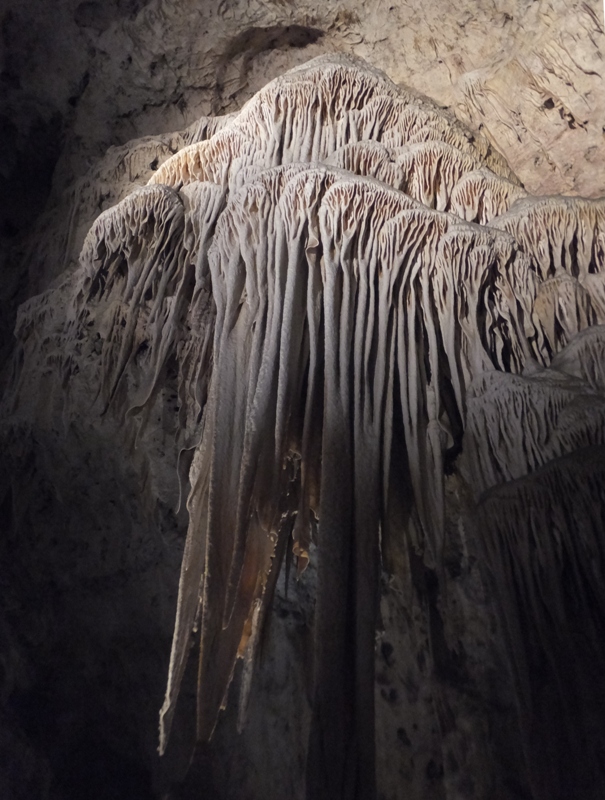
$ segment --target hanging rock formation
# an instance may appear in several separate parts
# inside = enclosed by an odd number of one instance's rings
[[[523,741],[525,795],[502,791],[496,797],[569,798],[582,774],[581,797],[598,797],[605,730],[586,693],[603,685],[603,574],[605,415],[605,201],[566,197],[531,198],[493,145],[427,98],[395,85],[382,73],[349,56],[323,56],[272,81],[233,116],[201,121],[149,181],[97,218],[86,238],[76,273],[21,307],[16,330],[22,352],[10,397],[22,419],[59,415],[69,423],[78,404],[122,426],[154,464],[147,433],[156,414],[173,410],[173,478],[187,494],[188,521],[166,694],[160,717],[160,752],[166,750],[194,636],[198,644],[197,736],[209,742],[231,697],[230,686],[241,658],[239,727],[245,726],[265,629],[282,567],[315,570],[310,720],[303,737],[306,797],[370,800],[376,795],[376,635],[381,623],[381,586],[406,545],[411,587],[424,581],[436,662],[438,605],[447,609],[447,555],[452,544],[451,481],[464,482],[468,497],[457,518],[483,556],[481,579],[493,596],[517,705],[516,719]],[[555,714],[559,708],[565,732],[549,733]],[[443,736],[456,727],[438,710]],[[90,384],[84,395],[76,390],[80,370]],[[442,797],[476,796],[451,787]],[[163,481],[158,473],[149,477],[148,492]],[[31,395],[36,380],[44,402]]]

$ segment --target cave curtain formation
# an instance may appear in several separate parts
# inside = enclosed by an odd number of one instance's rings
[[[160,750],[165,750],[193,633],[199,631],[198,737],[209,740],[228,696],[237,658],[244,660],[238,712],[243,725],[262,630],[283,558],[302,571],[311,557],[317,565],[313,655],[314,671],[306,779],[308,800],[370,800],[376,796],[375,758],[374,657],[380,583],[390,541],[407,534],[390,511],[405,495],[405,518],[414,522],[417,552],[426,566],[442,574],[445,528],[444,475],[456,465],[473,489],[473,528],[494,586],[516,689],[524,752],[534,798],[567,797],[580,773],[590,776],[602,742],[601,707],[588,687],[603,684],[603,532],[605,528],[605,200],[529,196],[493,145],[429,99],[399,86],[357,58],[322,56],[272,81],[235,114],[200,121],[189,144],[159,166],[150,182],[98,217],[85,240],[78,271],[61,286],[21,307],[18,329],[26,362],[48,320],[51,292],[63,297],[61,366],[67,379],[83,358],[94,360],[98,376],[98,409],[145,424],[146,412],[170,368],[178,383],[179,448],[194,455],[189,472],[188,523],[166,697],[161,711]],[[556,721],[567,730],[577,774],[561,776],[559,739],[547,733]]]

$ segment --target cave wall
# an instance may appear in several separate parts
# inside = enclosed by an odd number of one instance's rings
[[[2,144],[2,238],[3,298],[9,309],[2,326],[3,356],[8,353],[15,305],[46,286],[69,264],[75,264],[86,230],[99,211],[116,201],[112,188],[100,186],[96,166],[110,147],[122,147],[128,140],[183,130],[202,115],[232,113],[274,76],[323,52],[344,52],[361,56],[399,81],[433,97],[489,138],[500,150],[532,194],[568,193],[594,197],[602,193],[605,179],[602,157],[604,100],[602,87],[603,19],[598,0],[583,3],[543,0],[473,4],[444,2],[383,4],[369,10],[357,2],[320,4],[188,2],[113,0],[104,3],[57,0],[50,11],[35,0],[6,3],[2,14],[1,75],[4,103],[0,133]],[[168,141],[157,155],[142,156],[132,165],[125,153],[115,152],[117,185],[146,180],[153,168],[175,149]],[[45,237],[45,246],[32,254],[27,243]],[[46,218],[38,217],[50,197]]]
[[[364,57],[395,79],[433,97],[495,143],[531,193],[604,194],[602,53],[603,27],[599,4],[527,3],[432,5],[379,6],[370,11],[357,3],[333,5],[155,3],[57,3],[51,12],[32,2],[16,4],[3,13],[3,84],[5,91],[3,212],[5,333],[12,329],[17,303],[52,285],[66,269],[73,272],[86,233],[95,217],[149,178],[188,138],[200,115],[232,113],[277,74],[322,52],[343,51]],[[213,743],[200,751],[188,776],[195,675],[186,675],[175,744],[162,762],[156,755],[157,714],[164,689],[187,516],[179,498],[173,383],[156,398],[142,442],[112,418],[65,417],[62,396],[66,387],[46,363],[21,393],[18,408],[4,405],[2,500],[5,619],[3,624],[2,749],[9,767],[2,771],[3,797],[193,797],[242,798],[298,796],[304,771],[301,731],[308,723],[311,673],[309,644],[314,578],[312,569],[286,588],[283,576],[269,622],[245,731],[236,735],[236,710],[223,715]],[[381,628],[375,657],[379,786],[384,798],[532,797],[521,749],[515,687],[492,587],[477,567],[484,555],[475,545],[467,508],[473,504],[467,481],[456,474],[447,480],[447,594],[437,591],[434,573],[405,548],[393,547],[391,571],[381,579]],[[78,408],[93,407],[97,395],[91,371],[69,386]],[[16,368],[7,358],[2,380],[9,385]],[[7,334],[3,353],[10,354],[14,341]],[[60,341],[44,345],[59,354]]]

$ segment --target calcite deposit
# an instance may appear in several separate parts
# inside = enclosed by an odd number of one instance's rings
[[[194,739],[176,706],[192,706],[187,664],[197,657],[196,726],[207,774],[219,774],[247,731],[285,720],[291,746],[280,769],[262,749],[247,757],[266,777],[216,780],[209,789],[219,797],[332,798],[466,797],[597,798],[603,785],[599,762],[605,742],[600,706],[602,665],[605,412],[602,363],[605,344],[605,199],[531,195],[490,140],[459,121],[452,113],[352,55],[323,55],[269,82],[236,113],[202,120],[170,140],[174,154],[157,164],[150,180],[97,217],[84,240],[78,268],[20,307],[17,323],[19,354],[5,403],[16,427],[74,430],[98,431],[132,462],[141,507],[154,512],[160,498],[183,523],[186,495],[187,524],[165,698],[160,714],[159,752],[170,758],[170,735],[179,737],[180,760]],[[279,688],[290,699],[271,709],[271,658],[289,658],[293,647],[299,654]],[[271,640],[279,611],[292,603],[301,621],[299,635]],[[507,730],[484,736],[499,716]],[[428,708],[418,716],[412,709],[421,694]],[[414,775],[414,760],[423,761],[423,780]],[[266,750],[285,746],[267,737]]]

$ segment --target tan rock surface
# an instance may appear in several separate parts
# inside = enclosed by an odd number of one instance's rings
[[[603,8],[598,1],[572,2],[564,0],[505,0],[495,3],[414,2],[365,4],[355,0],[338,3],[237,2],[233,3],[154,0],[150,2],[80,2],[63,0],[44,13],[36,2],[7,3],[3,21],[7,112],[25,132],[35,105],[62,116],[67,137],[65,175],[80,174],[86,159],[138,135],[181,129],[205,112],[220,113],[236,109],[271,78],[321,52],[338,50],[361,56],[390,75],[449,106],[494,140],[532,193],[571,192],[594,197],[605,190],[605,164],[602,155],[605,108]]]
[[[61,799],[75,786],[95,786],[94,774],[77,765],[110,763],[116,754],[124,774],[113,783],[128,795],[128,776],[154,774],[156,797],[182,775],[189,756],[187,724],[176,726],[174,750],[162,768],[155,757],[155,720],[165,674],[185,516],[179,499],[195,437],[207,386],[199,378],[208,363],[209,340],[203,325],[189,339],[174,321],[182,313],[199,253],[192,244],[212,234],[214,201],[221,201],[221,155],[208,166],[216,186],[178,188],[189,161],[182,148],[208,138],[216,128],[201,115],[234,113],[269,80],[316,55],[337,50],[363,57],[401,83],[432,96],[495,143],[531,194],[567,192],[595,197],[605,192],[603,30],[599,4],[531,3],[398,5],[324,4],[193,2],[64,2],[43,10],[35,2],[15,4],[3,17],[5,101],[12,123],[2,131],[18,157],[5,163],[4,197],[10,224],[24,235],[46,195],[41,176],[55,169],[52,202],[31,233],[25,259],[15,270],[22,298],[47,287],[61,274],[62,284],[20,306],[17,405],[3,438],[8,466],[2,468],[0,513],[11,534],[0,541],[2,561],[10,566],[6,595],[10,662],[26,665],[2,684],[3,697],[26,706],[7,727],[47,786],[51,772],[65,783],[52,788]],[[581,631],[582,617],[559,587],[570,585],[574,602],[600,583],[595,566],[586,582],[577,566],[594,565],[573,548],[600,555],[598,538],[589,535],[602,515],[602,446],[583,457],[591,444],[602,442],[602,329],[572,338],[585,325],[603,321],[602,238],[596,234],[585,264],[574,225],[552,223],[557,265],[544,260],[541,240],[527,242],[546,277],[537,295],[528,263],[507,233],[471,226],[401,198],[400,182],[420,201],[486,223],[496,214],[506,231],[524,192],[474,161],[481,137],[453,161],[446,145],[436,149],[451,173],[443,186],[423,178],[435,147],[401,142],[395,134],[374,153],[338,151],[337,166],[388,179],[392,190],[357,177],[327,192],[335,220],[359,196],[368,196],[369,220],[391,201],[400,211],[382,239],[385,260],[395,236],[415,226],[426,239],[428,281],[401,285],[418,326],[426,325],[430,368],[447,365],[449,422],[435,415],[439,397],[424,381],[423,338],[400,322],[399,390],[408,455],[393,459],[392,479],[407,482],[408,494],[393,500],[383,542],[382,625],[375,654],[378,787],[387,798],[520,798],[551,799],[566,788],[524,774],[518,730],[531,730],[531,716],[513,702],[525,697],[519,662],[508,672],[506,647],[523,660],[520,632],[503,634],[482,560],[511,558],[505,593],[513,581],[531,596],[538,635],[550,617],[549,601]],[[220,787],[221,798],[301,796],[312,669],[308,652],[315,586],[313,565],[289,595],[280,583],[249,708],[250,724],[239,737],[232,703],[183,798]],[[544,709],[582,647],[581,632],[575,646],[563,636],[563,665],[549,649],[555,680],[540,686],[540,659],[532,665],[533,692]],[[471,473],[442,475],[453,436],[460,441],[468,386],[470,424],[463,449],[479,453]],[[598,705],[591,702],[592,677],[578,665],[581,714],[600,736]],[[554,530],[575,571],[572,582],[539,547]],[[473,519],[471,493],[502,479],[521,479],[521,489],[491,493]],[[538,498],[537,557],[526,557],[522,533]],[[493,382],[472,379],[484,369],[520,371],[525,360],[530,373]],[[188,331],[204,319],[207,287],[199,283]],[[434,522],[443,559],[436,566],[422,530]],[[221,235],[215,264],[228,264],[238,242]],[[253,160],[224,178],[245,183],[258,169]],[[567,511],[575,497],[584,528],[578,539]],[[442,342],[435,340],[426,299],[432,291]],[[71,280],[85,234],[97,216],[76,281]],[[144,257],[156,224],[171,233]],[[590,659],[599,664],[601,635],[590,630]],[[153,175],[172,176],[178,191],[153,186]],[[198,228],[191,210],[204,203],[209,218]],[[512,596],[505,600],[516,622],[525,611]],[[468,205],[468,194],[489,193],[489,202]],[[528,359],[528,348],[542,364],[560,350],[546,371]],[[534,577],[547,563],[553,584]],[[228,402],[218,405],[228,432]],[[185,675],[182,690],[191,700],[192,682]],[[120,415],[100,414],[111,400]],[[56,141],[46,154],[43,145],[54,130]],[[250,259],[248,237],[242,234],[243,252]],[[409,514],[415,494],[420,514]]]

